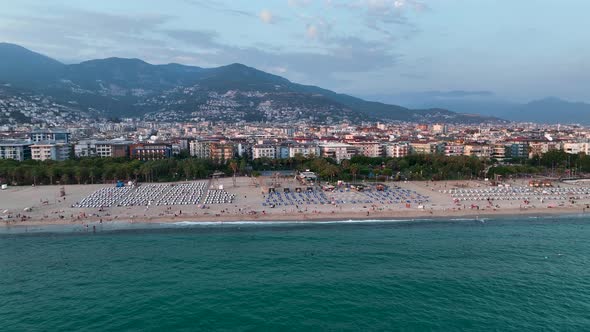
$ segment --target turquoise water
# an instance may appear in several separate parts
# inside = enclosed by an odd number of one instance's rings
[[[0,234],[0,331],[99,331],[290,330],[374,331],[395,330],[566,330],[575,331],[590,330],[590,219],[575,217],[558,219],[504,219],[481,221],[449,221],[338,223],[313,224],[154,226],[147,229],[111,230],[98,229],[97,233],[76,231],[50,233]]]

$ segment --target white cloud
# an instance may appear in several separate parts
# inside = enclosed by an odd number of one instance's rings
[[[273,23],[274,19],[273,13],[266,9],[264,9],[259,13],[259,17],[262,22],[269,24]]]
[[[323,17],[303,17],[307,22],[306,26],[305,35],[308,39],[325,41],[331,38],[333,25]]]
[[[303,7],[307,6],[311,4],[312,0],[288,0],[288,5],[292,7]]]
[[[306,36],[311,39],[317,39],[319,34],[318,29],[315,25],[308,25],[306,31]]]
[[[289,69],[283,66],[277,66],[275,67],[264,68],[268,71],[275,74],[282,75],[287,73]]]

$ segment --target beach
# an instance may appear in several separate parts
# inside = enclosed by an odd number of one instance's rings
[[[496,197],[490,200],[482,197],[453,197],[451,191],[460,191],[478,193],[484,190],[497,190],[482,181],[440,181],[392,182],[384,185],[407,195],[408,201],[397,202],[374,198],[366,195],[377,195],[378,191],[357,192],[349,189],[325,193],[318,187],[314,187],[315,194],[326,198],[321,202],[301,204],[269,204],[269,188],[279,192],[270,198],[281,196],[286,189],[292,192],[297,188],[308,190],[293,178],[237,177],[234,182],[232,178],[224,178],[206,181],[192,181],[164,184],[172,187],[185,183],[203,183],[205,187],[216,191],[221,189],[236,198],[231,203],[211,204],[200,204],[182,205],[115,206],[107,207],[74,207],[84,198],[103,188],[114,188],[112,184],[10,187],[0,192],[0,215],[5,226],[17,225],[84,224],[115,222],[146,223],[155,222],[160,223],[186,221],[230,222],[235,221],[298,221],[445,218],[484,218],[496,216],[583,214],[590,203],[590,198],[585,195],[572,199],[565,194],[552,200],[539,193],[541,199],[530,198],[528,202],[514,197]],[[559,183],[554,186],[562,191],[575,190],[586,190],[586,184],[571,184]],[[515,180],[510,183],[510,188],[526,188],[529,180]],[[415,203],[417,197],[427,197],[426,202]],[[151,184],[140,184],[140,188]],[[61,197],[62,188],[66,196]],[[491,195],[486,193],[481,196]]]

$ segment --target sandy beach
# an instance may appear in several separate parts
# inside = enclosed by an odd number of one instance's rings
[[[65,197],[60,197],[61,186],[13,187],[0,191],[0,214],[3,226],[22,225],[81,224],[117,222],[145,223],[154,222],[207,221],[220,222],[243,221],[291,221],[389,219],[451,218],[484,218],[496,216],[521,215],[541,216],[545,215],[584,214],[590,201],[590,196],[582,196],[572,200],[567,195],[553,200],[532,198],[528,203],[515,198],[507,199],[495,198],[491,200],[469,197],[453,198],[450,190],[459,190],[477,192],[494,188],[481,181],[402,182],[389,183],[385,185],[428,197],[428,202],[421,204],[394,203],[374,201],[370,203],[360,202],[360,198],[366,199],[366,192],[346,191],[324,192],[328,200],[339,203],[284,206],[264,206],[270,185],[280,192],[287,188],[293,190],[301,185],[293,179],[282,179],[238,177],[234,186],[232,178],[207,181],[194,181],[205,183],[207,187],[217,189],[221,185],[225,191],[236,196],[233,203],[159,206],[117,206],[97,208],[82,208],[73,206],[99,189],[114,185],[64,185]],[[563,191],[571,189],[585,190],[586,184],[577,185],[560,183],[553,185]],[[529,180],[517,180],[510,183],[511,188],[526,188]],[[321,192],[320,188],[316,186],[315,191]]]

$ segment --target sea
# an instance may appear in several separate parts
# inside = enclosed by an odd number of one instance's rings
[[[590,218],[583,216],[555,217],[513,217],[490,219],[378,220],[363,221],[231,223],[119,224],[80,226],[0,227],[0,331],[462,331],[590,331]]]

